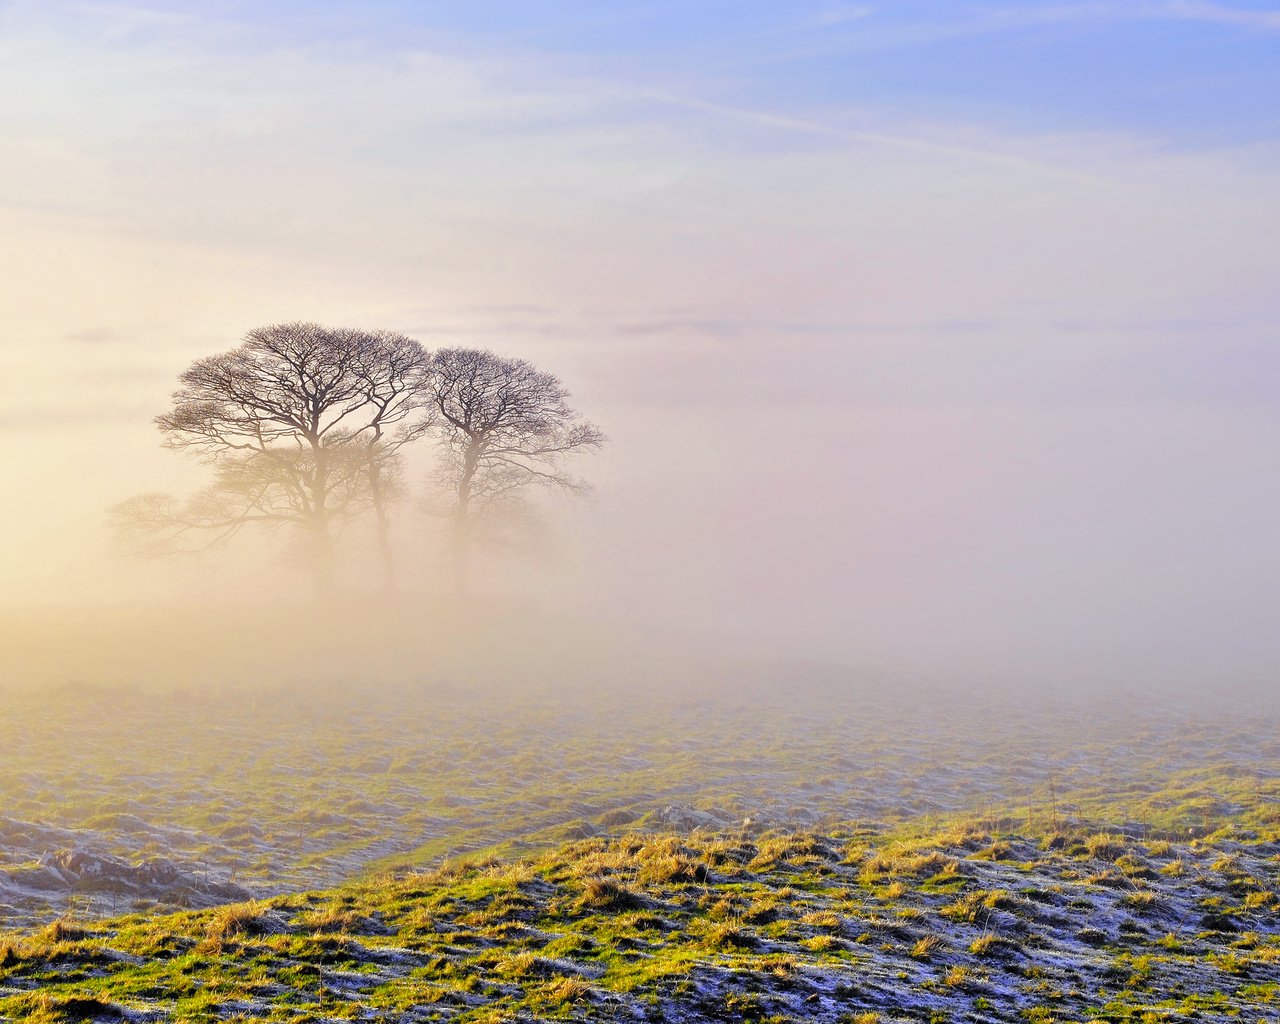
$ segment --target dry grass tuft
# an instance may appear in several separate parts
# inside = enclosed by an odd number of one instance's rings
[[[356,912],[336,907],[329,907],[300,914],[296,922],[299,927],[315,933],[337,933],[346,934],[358,929],[367,923],[366,919]]]
[[[602,911],[636,910],[644,905],[644,899],[617,879],[605,876],[592,876],[583,880],[581,896],[578,903],[578,908]]]
[[[65,919],[59,919],[52,922],[35,934],[34,939],[42,945],[49,945],[57,943],[77,941],[85,938],[88,934],[87,930]]]
[[[248,935],[260,935],[266,933],[266,908],[256,901],[250,901],[245,903],[233,904],[219,908],[210,919],[206,929],[206,937],[211,940],[221,940]]]
[[[697,863],[677,854],[669,854],[645,861],[640,869],[639,880],[649,884],[705,882],[708,876],[706,864]]]
[[[949,987],[962,987],[969,979],[970,975],[968,969],[960,965],[956,965],[951,968],[943,978],[943,983]]]
[[[579,978],[566,976],[558,979],[547,987],[547,994],[558,1003],[576,1003],[584,1000],[589,996],[591,989],[589,984]]]
[[[984,957],[1008,948],[1009,944],[1007,940],[995,934],[987,933],[975,939],[969,946],[969,952],[975,956]]]
[[[942,938],[936,934],[928,934],[916,941],[911,950],[910,954],[914,959],[927,960],[944,944]]]
[[[1089,857],[1107,862],[1114,862],[1128,851],[1128,844],[1124,837],[1106,833],[1097,833],[1087,837],[1083,843]]]
[[[104,1018],[119,1018],[125,1015],[122,1008],[96,996],[87,995],[55,996],[45,993],[36,993],[24,1009],[23,1018],[33,1024],[71,1024],[82,1021],[100,1020]]]

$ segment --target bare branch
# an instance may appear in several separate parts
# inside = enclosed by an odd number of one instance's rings
[[[589,493],[588,484],[564,472],[560,464],[569,457],[600,447],[606,440],[604,433],[569,405],[569,394],[559,379],[523,360],[502,357],[485,350],[445,349],[434,354],[429,389],[446,453],[442,474],[454,496],[453,519],[459,590],[464,586],[466,548],[477,524],[532,522],[532,513],[526,492],[533,487],[549,488],[570,496]]]
[[[155,419],[168,447],[189,452],[213,466],[213,484],[185,504],[147,494],[119,506],[117,518],[139,542],[161,550],[184,545],[195,532],[223,543],[248,524],[263,523],[301,528],[312,538],[319,574],[332,576],[332,534],[346,522],[375,508],[380,533],[385,539],[387,503],[394,492],[399,449],[425,435],[431,426],[430,356],[415,340],[388,332],[324,327],[315,323],[291,322],[251,330],[237,349],[196,361],[181,375],[171,409]]]

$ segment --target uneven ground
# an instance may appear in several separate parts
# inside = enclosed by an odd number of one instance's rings
[[[811,829],[852,821],[936,826],[950,814],[1004,811],[1036,823],[1077,816],[1111,827],[1131,822],[1177,834],[1211,830],[1274,786],[1280,743],[1276,716],[1247,702],[1153,706],[1137,698],[1012,704],[998,696],[833,688],[819,680],[777,689],[736,687],[689,694],[659,690],[626,704],[608,693],[561,696],[435,689],[156,693],[85,688],[7,694],[0,730],[0,928],[39,925],[65,913],[108,914],[136,908],[200,906],[327,885],[394,866],[426,867],[465,852],[541,848],[630,828],[732,829],[747,818],[762,828]]]
[[[1274,709],[1248,696],[1154,703],[1140,695],[1012,702],[997,695],[839,687],[817,677],[788,685],[655,689],[626,704],[607,693],[505,693],[420,687],[364,692],[315,689],[168,693],[82,688],[7,694],[0,731],[0,1019],[277,1020],[874,1020],[1280,1020],[1280,734]]]
[[[0,1017],[53,1020],[124,1016],[139,1020],[441,1020],[836,1021],[1267,1020],[1280,1015],[1280,924],[1275,917],[1280,814],[1275,808],[1204,839],[1178,844],[1075,830],[1047,834],[1036,842],[974,826],[911,842],[869,828],[829,835],[652,836],[580,841],[551,854],[508,864],[489,860],[343,888],[166,917],[133,916],[95,924],[53,926],[0,947]]]

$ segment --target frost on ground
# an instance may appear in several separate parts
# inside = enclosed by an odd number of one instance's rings
[[[28,928],[65,916],[92,917],[139,909],[198,907],[242,896],[262,897],[339,884],[353,877],[492,849],[506,855],[634,830],[731,830],[748,818],[756,828],[819,829],[844,821],[914,822],[935,830],[957,813],[1013,813],[1039,827],[1077,817],[1104,826],[1185,836],[1210,832],[1273,788],[1280,741],[1275,713],[1248,701],[1154,705],[1140,698],[1011,704],[1001,695],[867,687],[810,679],[782,687],[735,678],[720,686],[654,689],[624,700],[608,687],[584,694],[514,693],[423,687],[165,693],[84,688],[7,693],[0,729],[0,928]]]
[[[80,834],[69,830],[53,830],[29,823],[0,818],[0,829],[15,841],[10,854],[24,841],[27,847],[45,850],[31,861],[0,871],[0,911],[12,918],[38,917],[41,912],[115,913],[130,908],[142,908],[150,905],[204,907],[250,898],[250,892],[231,881],[228,875],[197,866],[183,865],[157,855],[131,861],[103,853],[92,852],[79,846]]]
[[[551,853],[506,863],[492,858],[317,892],[166,916],[135,916],[78,926],[60,923],[0,946],[0,1015],[8,1019],[275,1020],[816,1020],[1200,1021],[1275,1019],[1280,1010],[1280,871],[1280,809],[1268,804],[1207,837],[1178,843],[1070,828],[1023,836],[1009,820],[972,823],[927,836],[863,825],[823,833],[640,835],[578,841]]]
[[[1011,704],[997,695],[811,684],[636,695],[462,693],[410,687],[364,692],[155,693],[82,689],[9,695],[0,724],[0,1018],[15,1020],[406,1020],[883,1021],[1280,1019],[1280,734],[1274,709],[1253,700],[1152,704],[1139,698]]]

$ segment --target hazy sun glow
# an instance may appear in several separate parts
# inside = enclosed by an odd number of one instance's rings
[[[1280,0],[0,0],[0,1022],[487,1021],[833,1024],[1258,1021],[1280,1002],[1280,529]]]
[[[635,618],[751,646],[941,674],[1255,678],[1280,652],[1269,615],[1280,580],[1277,295],[1280,194],[1274,114],[1280,15],[1261,4],[836,5],[823,2],[660,5],[438,5],[177,3],[160,6],[0,2],[0,457],[6,470],[0,597],[6,606],[88,604],[185,593],[192,579],[122,566],[107,549],[103,510],[137,490],[190,489],[200,469],[161,449],[152,421],[190,360],[232,347],[250,327],[297,318],[402,331],[430,345],[486,346],[550,366],[613,439],[596,466],[596,501],[566,513],[539,589],[576,609],[624,608]]]

